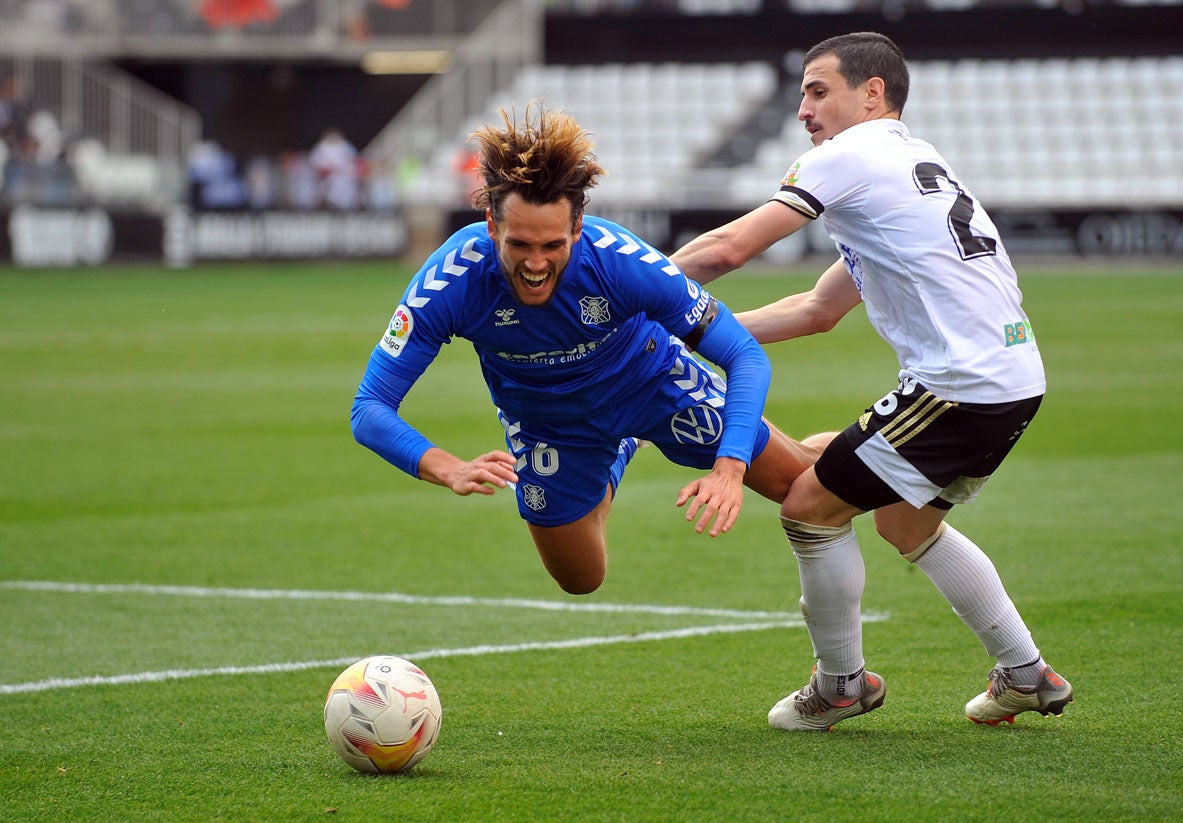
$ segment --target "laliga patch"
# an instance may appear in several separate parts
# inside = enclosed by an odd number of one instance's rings
[[[382,338],[381,343],[382,348],[393,357],[398,357],[405,346],[413,330],[414,320],[409,310],[405,305],[399,304],[391,320],[387,331]]]
[[[800,174],[800,162],[795,162],[790,168],[782,180],[780,185],[783,187],[788,186],[794,186],[798,183]]]

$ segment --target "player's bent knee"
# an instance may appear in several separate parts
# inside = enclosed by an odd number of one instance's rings
[[[791,519],[782,515],[780,521],[788,539],[794,550],[802,549],[811,550],[823,549],[852,531],[852,523],[848,522],[840,526],[821,526]]]
[[[942,521],[935,532],[910,551],[900,551],[902,557],[912,563],[914,563],[934,544],[944,535],[947,525],[946,523]]]
[[[605,563],[585,560],[577,561],[570,557],[559,558],[543,554],[544,566],[555,581],[565,593],[572,595],[583,595],[592,593],[600,587],[606,578],[607,570]]]
[[[807,437],[800,441],[804,446],[820,451],[825,449],[839,434],[839,432],[833,431],[815,433]]]
[[[604,576],[597,577],[599,578],[587,577],[572,578],[568,579],[556,577],[554,578],[564,592],[571,595],[583,595],[590,594],[597,590],[604,581]]]

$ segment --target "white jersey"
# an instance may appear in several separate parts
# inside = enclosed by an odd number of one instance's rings
[[[1044,371],[1030,323],[1023,310],[1016,275],[994,224],[931,144],[911,137],[902,121],[881,118],[851,127],[801,156],[789,170],[774,198],[811,218],[821,217],[864,301],[870,323],[895,351],[904,377],[914,378],[940,397],[954,402],[1005,403],[1043,394],[1046,387]]]

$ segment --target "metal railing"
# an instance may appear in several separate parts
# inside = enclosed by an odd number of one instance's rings
[[[55,125],[62,153],[69,158],[84,194],[93,201],[124,200],[160,206],[182,196],[189,148],[200,138],[201,122],[197,112],[122,71],[93,60],[16,54],[0,54],[0,77],[15,97],[12,103],[28,121],[28,129],[38,112]],[[8,149],[8,162],[45,162],[54,158],[32,159],[13,154],[18,149]]]
[[[403,169],[409,163],[426,164],[433,153],[442,146],[453,143],[467,121],[484,110],[495,92],[509,87],[519,70],[542,61],[545,8],[540,0],[506,0],[457,48],[448,71],[433,77],[364,150],[366,157],[377,166],[393,170]]]

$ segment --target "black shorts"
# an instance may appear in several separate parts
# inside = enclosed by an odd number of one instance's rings
[[[917,508],[927,505],[948,509],[954,504],[970,502],[1007,455],[1038,410],[1042,396],[1001,404],[956,403],[940,399],[914,380],[906,379],[836,437],[819,458],[815,468],[820,484],[850,505],[869,511],[904,500]]]

